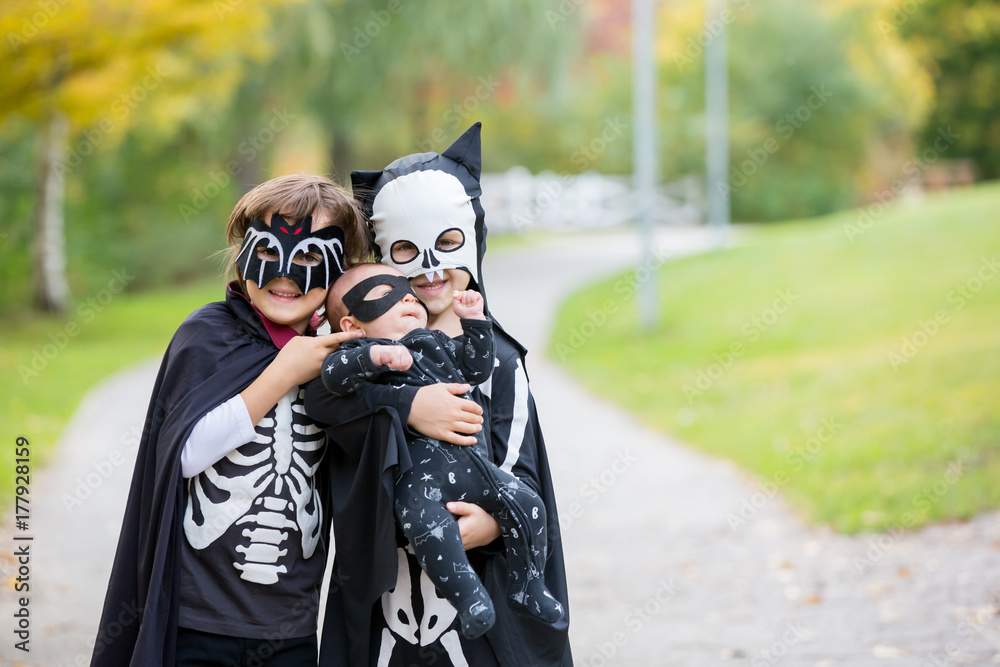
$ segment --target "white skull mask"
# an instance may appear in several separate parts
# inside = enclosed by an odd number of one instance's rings
[[[438,170],[422,170],[399,176],[382,187],[373,201],[371,219],[376,232],[375,241],[381,251],[383,263],[398,269],[408,278],[446,269],[462,269],[470,273],[476,284],[482,284],[477,272],[478,252],[476,233],[476,215],[471,198],[461,183],[454,175]]]

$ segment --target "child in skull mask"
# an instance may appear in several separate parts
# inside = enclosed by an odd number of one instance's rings
[[[571,667],[573,663],[568,635],[569,616],[565,566],[552,478],[539,421],[524,365],[526,350],[501,327],[489,312],[481,264],[486,248],[485,214],[480,201],[480,123],[475,123],[443,153],[407,154],[380,170],[352,172],[353,190],[371,222],[379,261],[402,272],[428,311],[428,327],[456,337],[462,334],[461,322],[454,309],[453,291],[474,290],[482,295],[493,330],[496,360],[492,376],[470,392],[487,416],[485,434],[492,461],[536,492],[543,501],[548,519],[544,586],[560,603],[565,613],[559,621],[545,624],[530,616],[514,613],[513,605],[496,605],[496,624],[475,640],[463,636],[453,607],[439,597],[432,581],[421,569],[409,545],[397,538],[392,508],[394,456],[411,429],[457,444],[467,443],[446,430],[433,433],[414,424],[406,413],[391,414],[370,397],[387,386],[368,382],[347,396],[332,397],[320,381],[313,381],[306,393],[306,408],[311,417],[325,424],[331,443],[327,453],[339,463],[331,468],[341,482],[334,485],[334,530],[346,531],[337,537],[336,589],[332,587],[326,610],[321,667],[385,665],[391,667],[448,664],[476,667]],[[494,600],[506,593],[509,567],[503,550],[496,547],[501,530],[495,518],[473,503],[454,501],[446,507],[455,514],[470,561]],[[419,388],[418,393],[458,384],[437,384]],[[413,388],[403,385],[396,390],[401,394]],[[457,395],[438,399],[458,401]]]
[[[543,502],[532,489],[489,461],[484,437],[472,447],[453,447],[419,434],[411,434],[407,441],[412,464],[396,479],[394,505],[397,521],[434,584],[457,609],[465,637],[475,638],[491,627],[495,616],[492,601],[467,560],[456,521],[444,504],[450,501],[474,502],[488,511],[500,523],[509,565],[508,596],[517,608],[549,624],[563,617],[562,607],[545,588],[542,577],[545,561],[546,516]],[[407,279],[394,269],[378,264],[365,264],[350,269],[332,286],[326,305],[333,327],[346,332],[361,332],[366,338],[346,341],[325,360],[321,376],[326,389],[334,396],[346,395],[365,382],[403,383],[421,386],[433,382],[467,382],[478,385],[488,378],[494,367],[492,326],[483,311],[483,297],[476,291],[453,292],[453,308],[464,334],[458,341],[441,332],[426,329],[427,311],[415,296]]]

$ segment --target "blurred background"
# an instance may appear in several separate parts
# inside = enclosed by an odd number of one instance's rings
[[[346,184],[351,170],[380,168],[403,153],[444,149],[474,121],[483,121],[485,203],[491,233],[526,239],[579,229],[626,229],[634,221],[631,4],[620,0],[483,0],[472,7],[416,2],[189,0],[6,0],[0,24],[0,304],[5,440],[24,429],[45,443],[53,441],[82,393],[99,378],[132,361],[158,355],[181,318],[200,303],[221,297],[217,264],[207,258],[222,247],[224,227],[235,201],[250,187],[276,175],[302,171],[325,173]],[[874,444],[912,425],[915,408],[923,425],[914,437],[944,465],[964,446],[985,477],[997,468],[998,424],[986,406],[997,385],[997,283],[989,283],[989,253],[996,248],[1000,189],[985,183],[1000,176],[1000,3],[983,0],[732,0],[713,16],[701,0],[673,0],[655,4],[656,154],[658,169],[652,221],[659,226],[700,226],[706,221],[706,51],[724,38],[728,48],[728,197],[745,248],[660,270],[662,319],[639,339],[678,356],[634,371],[600,347],[634,331],[630,313],[581,342],[563,362],[598,390],[616,386],[610,375],[635,392],[621,400],[671,432],[728,456],[748,451],[746,467],[767,474],[766,460],[784,461],[821,418],[790,400],[785,417],[796,433],[759,433],[760,450],[700,429],[710,415],[726,415],[725,394],[739,372],[697,383],[732,343],[758,342],[741,361],[776,352],[792,356],[762,363],[757,375],[731,389],[736,396],[843,398],[848,414],[874,415],[856,406],[900,388],[871,429],[855,439],[862,459],[834,460],[851,480]],[[849,513],[836,504],[812,515],[847,530],[890,525],[894,515],[870,511],[868,497]],[[819,278],[828,280],[777,323],[751,324],[782,288],[802,295]],[[592,293],[563,314],[553,345],[567,341],[598,295]],[[999,491],[977,488],[974,501],[941,511],[941,516],[963,516],[1000,501]],[[880,374],[843,370],[866,348]],[[977,274],[980,288],[953,300],[948,295]],[[924,327],[942,307],[948,315],[964,323]],[[832,344],[846,347],[851,361],[827,354]],[[949,388],[940,385],[957,368],[968,371]],[[810,392],[795,380],[811,369]],[[906,351],[928,349],[917,364]],[[803,350],[827,350],[804,361]],[[923,368],[918,384],[905,374]]]
[[[388,0],[3,0],[0,32],[0,447],[30,439],[32,530],[38,530],[36,617],[38,648],[31,666],[86,663],[150,386],[160,356],[180,322],[196,307],[223,297],[218,252],[230,212],[244,191],[274,176],[301,171],[327,174],[346,185],[352,169],[378,169],[405,153],[443,150],[471,124],[481,120],[491,306],[532,351],[529,365],[556,478],[571,587],[577,664],[699,664],[755,656],[773,665],[790,622],[810,628],[797,665],[870,664],[875,659],[924,656],[936,665],[999,662],[1000,619],[1000,410],[1000,2],[992,0],[667,0],[651,3],[652,45],[634,59],[633,3],[622,0],[485,0],[464,4]],[[654,134],[640,129],[634,66],[652,60]],[[0,505],[11,533],[16,461],[0,457]],[[0,603],[14,606],[14,557],[0,551]]]

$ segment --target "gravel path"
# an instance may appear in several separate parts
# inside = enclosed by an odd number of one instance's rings
[[[938,525],[918,532],[846,537],[806,526],[777,495],[768,496],[732,465],[697,453],[644,427],[620,409],[590,396],[540,353],[550,330],[553,307],[574,287],[636,263],[637,243],[630,237],[611,235],[592,240],[574,239],[489,259],[485,271],[491,307],[507,329],[533,350],[528,365],[554,472],[569,569],[573,644],[577,667],[705,665],[1000,665],[1000,513],[985,514],[970,522]],[[0,666],[65,667],[88,664],[146,404],[158,361],[130,368],[94,388],[69,424],[52,465],[33,472],[30,531],[31,573],[31,653],[15,650],[16,575],[14,528],[8,524],[1,532],[0,578],[7,582],[0,591]],[[698,251],[708,241],[698,230],[663,231],[655,249],[667,257]]]

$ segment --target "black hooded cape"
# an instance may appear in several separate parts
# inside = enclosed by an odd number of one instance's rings
[[[307,415],[325,425],[329,445],[324,465],[330,465],[332,514],[336,548],[333,579],[326,607],[320,655],[320,667],[368,667],[379,647],[370,644],[373,609],[384,593],[395,587],[397,574],[397,535],[392,501],[395,476],[411,467],[406,440],[408,412],[417,388],[370,384],[361,391],[334,399],[316,379],[307,389],[305,400]],[[549,465],[534,402],[529,390],[521,453],[512,472],[535,489],[547,507],[548,557],[545,570],[545,584],[566,610],[566,617],[552,625],[515,613],[506,602],[507,567],[499,537],[494,545],[470,552],[470,562],[485,562],[483,581],[496,604],[497,621],[485,635],[502,667],[570,667],[573,663],[568,639],[569,607],[560,529]],[[476,266],[465,267],[472,277],[472,286],[486,297],[481,277],[486,244],[485,214],[480,203],[481,125],[477,122],[443,153],[412,154],[396,160],[382,171],[352,171],[353,191],[370,219],[374,198],[389,181],[414,171],[437,170],[452,174],[466,190],[476,215],[475,236],[478,254]],[[525,349],[490,316],[494,329],[498,366],[492,376],[490,398],[477,387],[472,393],[491,420],[486,436],[496,463],[501,465],[507,453],[517,373],[525,373]]]
[[[153,389],[141,440],[91,665],[95,667],[173,667],[175,658],[179,597],[180,542],[182,535],[184,484],[180,469],[180,453],[195,424],[208,412],[249,386],[279,353],[262,322],[248,300],[230,287],[225,301],[208,304],[195,311],[182,323],[165,352]]]

